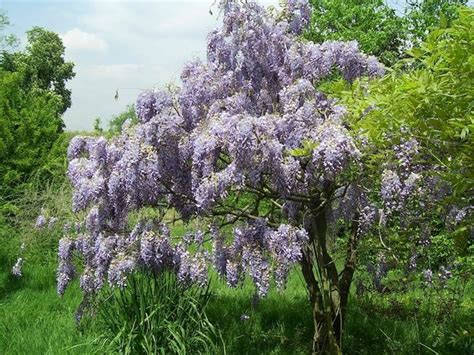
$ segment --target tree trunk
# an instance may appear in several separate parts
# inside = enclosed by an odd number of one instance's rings
[[[326,243],[326,215],[324,211],[311,218],[311,222],[307,229],[310,238],[308,247],[304,250],[301,264],[303,275],[307,284],[312,312],[314,327],[314,333],[312,345],[312,354],[341,354],[340,348],[341,334],[340,328],[341,324],[340,311],[341,310],[339,286],[337,269],[332,259],[327,250]]]
[[[307,223],[307,230],[309,237],[308,246],[304,249],[301,264],[303,274],[308,290],[314,326],[314,332],[312,344],[312,354],[341,354],[341,346],[344,318],[354,271],[355,270],[358,222],[356,218],[352,228],[352,232],[349,238],[345,265],[340,278],[335,264],[327,249],[326,241],[327,233],[327,223],[326,214],[324,210],[311,217],[309,225]]]
[[[309,294],[309,299],[312,311],[314,330],[312,345],[312,354],[340,354],[340,338],[341,332],[338,331],[339,325],[339,312],[334,312],[333,309],[339,309],[339,307],[335,307],[329,294],[329,289],[322,284],[327,284],[327,281],[321,280],[321,286],[327,290],[320,289],[320,283],[317,281],[313,271],[313,266],[311,262],[311,251],[306,249],[301,263],[303,275],[306,282]]]

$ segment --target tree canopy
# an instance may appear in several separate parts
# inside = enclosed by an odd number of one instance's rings
[[[382,0],[310,0],[313,10],[311,22],[305,33],[305,37],[318,43],[327,40],[357,40],[363,52],[374,55],[386,65],[391,66],[401,59],[406,57],[405,52],[409,48],[418,46],[424,40],[431,29],[443,22],[448,25],[457,15],[457,7],[466,3],[466,0],[418,0],[408,1],[404,15],[389,6]]]
[[[386,5],[384,0],[310,0],[313,10],[311,23],[305,34],[306,38],[318,43],[327,40],[357,40],[363,52],[377,56],[384,64],[392,65],[401,57],[406,37],[404,19],[396,14],[395,10]]]
[[[39,27],[35,27],[27,32],[27,43],[25,51],[21,52],[3,52],[0,64],[4,70],[8,71],[21,73],[22,79],[21,85],[24,90],[38,90],[51,92],[60,98],[60,105],[56,113],[60,116],[71,106],[71,94],[70,90],[66,88],[66,82],[76,76],[73,70],[74,64],[71,62],[65,62],[64,55],[65,48],[58,34]]]
[[[73,63],[64,61],[64,47],[59,36],[51,31],[36,27],[27,32],[28,43],[24,51],[2,51],[0,61],[0,131],[0,171],[2,194],[10,194],[17,185],[26,181],[36,172],[38,168],[46,164],[45,160],[64,127],[62,115],[71,104],[70,91],[66,87],[66,82],[74,77]],[[9,21],[3,14],[1,20],[5,25]]]

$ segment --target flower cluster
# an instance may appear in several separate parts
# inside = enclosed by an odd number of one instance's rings
[[[384,203],[384,206],[388,214],[400,211],[404,208],[409,198],[413,196],[417,187],[421,180],[421,175],[416,173],[411,172],[403,181],[398,173],[392,170],[384,170],[382,176],[381,196]]]
[[[374,204],[370,202],[366,192],[356,185],[350,185],[346,188],[341,188],[337,191],[330,214],[330,220],[333,226],[337,226],[339,222],[344,222],[346,226],[351,226],[353,222],[357,222],[357,228],[356,232],[358,238],[362,237],[368,232],[375,222],[378,216],[379,212],[378,208]]]
[[[78,229],[80,234],[72,244],[68,238],[62,242],[58,275],[58,290],[61,294],[74,273],[69,252],[73,249],[85,260],[85,270],[81,277],[81,287],[86,292],[96,292],[106,280],[113,285],[125,286],[127,274],[141,266],[158,272],[164,268],[173,268],[181,281],[205,284],[207,275],[206,264],[210,260],[231,286],[236,286],[246,272],[256,284],[259,295],[267,294],[272,274],[280,288],[284,286],[290,266],[301,258],[301,249],[307,239],[305,230],[282,223],[279,227],[247,215],[246,210],[234,214],[236,226],[230,243],[212,230],[213,256],[201,250],[190,252],[188,238],[173,244],[168,233],[159,228],[139,226],[131,234],[126,234],[129,213],[147,206],[162,208],[173,207],[185,222],[196,215],[217,219],[227,198],[240,192],[269,195],[296,217],[299,199],[336,182],[339,175],[361,156],[344,122],[345,108],[315,89],[316,84],[337,70],[349,82],[362,75],[373,76],[384,72],[377,60],[360,52],[356,42],[334,41],[316,44],[299,40],[298,35],[309,21],[309,6],[306,0],[290,0],[283,16],[274,16],[252,1],[244,2],[223,1],[223,26],[208,35],[207,62],[196,60],[185,65],[181,74],[182,87],[173,91],[148,90],[139,95],[136,106],[139,124],[123,126],[121,135],[108,141],[103,138],[74,137],[68,150],[69,163],[68,174],[74,189],[72,209],[76,212],[85,211],[86,217]],[[300,147],[306,142],[313,142],[311,157],[291,155],[292,150]],[[362,218],[366,221],[372,220],[372,212],[366,209]],[[198,244],[202,237],[194,235],[194,242]]]
[[[66,287],[74,275],[73,254],[81,257],[84,261],[84,271],[80,279],[80,286],[85,294],[94,294],[107,282],[112,286],[125,287],[127,278],[130,273],[140,269],[152,270],[156,274],[169,270],[175,271],[182,283],[196,283],[202,285],[207,284],[207,265],[208,257],[206,253],[201,250],[192,254],[184,248],[181,243],[172,246],[168,228],[161,226],[154,228],[150,225],[139,223],[129,235],[125,236],[116,234],[106,237],[99,234],[94,236],[80,235],[74,239],[67,237],[61,238],[58,253],[59,264],[57,276],[58,288],[58,293],[63,294]]]
[[[421,172],[421,167],[416,162],[419,155],[419,142],[414,138],[404,141],[393,147],[395,154],[396,165],[384,170],[382,175],[381,188],[381,196],[384,203],[385,211],[389,215],[395,212],[400,212],[406,205],[409,199],[421,190],[419,187],[423,179]]]

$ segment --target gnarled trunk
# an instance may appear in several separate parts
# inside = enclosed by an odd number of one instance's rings
[[[345,267],[339,275],[335,264],[327,249],[326,241],[327,233],[327,222],[325,209],[311,217],[307,230],[310,238],[308,245],[303,252],[301,264],[303,275],[308,290],[314,325],[314,332],[312,344],[312,354],[341,354],[341,344],[345,312],[348,300],[350,288],[355,267],[357,239],[357,221],[352,225],[352,232],[348,244]]]

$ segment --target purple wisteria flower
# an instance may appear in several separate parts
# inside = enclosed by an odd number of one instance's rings
[[[83,218],[76,229],[78,236],[74,244],[67,237],[60,242],[58,277],[58,291],[61,295],[74,274],[73,252],[83,259],[85,266],[79,283],[84,293],[97,293],[103,285],[125,287],[127,275],[138,270],[149,270],[156,274],[169,270],[176,272],[181,283],[205,285],[208,281],[207,265],[212,264],[229,285],[235,287],[249,274],[260,298],[266,295],[274,278],[279,289],[284,287],[291,267],[300,261],[309,237],[304,225],[296,223],[302,216],[312,193],[336,184],[343,172],[360,163],[361,152],[345,121],[346,108],[316,89],[318,84],[337,70],[348,82],[362,76],[380,76],[384,69],[375,59],[362,53],[356,42],[331,41],[319,44],[303,41],[298,37],[310,20],[310,6],[306,0],[290,0],[279,17],[253,2],[224,1],[221,5],[223,13],[222,26],[209,34],[206,60],[193,60],[182,67],[180,88],[165,90],[146,90],[137,97],[136,108],[139,124],[123,127],[121,134],[108,140],[101,137],[74,137],[68,149],[68,176],[73,187],[73,211]],[[171,208],[186,222],[197,217],[210,220],[211,224],[234,224],[229,236],[210,231],[214,251],[210,256],[203,246],[206,230],[191,232],[178,241],[154,221],[130,226],[130,215],[146,207]],[[274,207],[284,215],[278,223],[268,218],[259,218],[259,207],[254,212],[247,207],[227,212],[228,199],[239,199],[241,195],[258,198],[268,194]],[[361,235],[374,220],[374,207],[358,199]],[[308,150],[307,154],[294,154],[303,147]],[[387,189],[387,197],[399,191]]]
[[[47,224],[47,220],[46,219],[43,215],[44,214],[40,214],[36,219],[35,228],[40,229],[46,225]]]
[[[428,286],[432,286],[431,285],[433,281],[433,273],[431,269],[427,269],[422,272],[422,275],[425,282]]]
[[[439,269],[439,273],[438,274],[440,282],[443,285],[445,285],[448,279],[450,279],[452,276],[452,272],[447,268],[443,266],[442,265]]]

